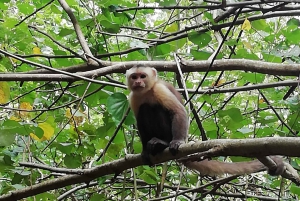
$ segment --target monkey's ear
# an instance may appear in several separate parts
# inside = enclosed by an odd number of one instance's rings
[[[129,77],[133,70],[133,68],[131,68],[125,71],[127,72],[125,74],[127,78]]]
[[[156,69],[152,67],[151,69],[153,73],[154,76],[157,77],[157,70]]]
[[[125,77],[126,75],[125,84],[126,85],[129,87],[129,83],[128,79],[129,81],[129,77],[132,72],[132,68],[127,70],[126,69]]]

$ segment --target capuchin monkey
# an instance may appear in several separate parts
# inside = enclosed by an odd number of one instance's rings
[[[181,144],[185,143],[185,139],[187,138],[189,125],[187,114],[180,95],[172,85],[157,78],[157,69],[149,67],[134,67],[126,71],[126,83],[130,91],[129,98],[130,107],[133,111],[137,121],[137,126],[143,149],[142,152],[142,158],[146,164],[151,165],[150,154],[155,155],[161,152],[166,148],[169,147],[170,152],[174,155],[178,152],[178,149]],[[248,174],[268,169],[258,160],[247,162],[229,163],[205,159],[207,160],[192,162],[184,162],[184,165],[189,168],[199,171],[201,175],[210,175],[212,176],[226,173],[236,175]],[[277,165],[277,170],[268,173],[272,175],[280,175],[284,170],[284,164],[281,158],[273,156],[271,157]]]

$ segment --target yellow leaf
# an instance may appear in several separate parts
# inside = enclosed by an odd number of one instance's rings
[[[8,119],[13,120],[19,122],[21,120],[19,118],[15,116],[12,116]]]
[[[16,64],[18,60],[12,57],[8,57],[13,64]]]
[[[76,123],[76,125],[81,124],[83,121],[85,117],[85,114],[80,111],[76,111],[76,112],[70,122],[71,125],[75,125],[73,124]],[[65,115],[67,118],[71,118],[72,116],[72,114],[70,108],[67,108],[66,111]]]
[[[250,21],[246,18],[243,24],[242,25],[242,30],[245,30],[249,31],[251,29],[251,25]]]
[[[261,104],[265,102],[263,98],[259,99],[259,104]]]
[[[7,82],[0,82],[0,104],[2,104],[6,103],[9,99],[10,92],[10,88]]]
[[[33,50],[33,54],[42,54],[40,48],[38,47],[34,47]]]
[[[38,138],[35,134],[31,133],[30,132],[30,136],[34,139],[38,141],[42,141],[49,140],[54,134],[54,128],[49,124],[45,122],[41,123],[38,124],[38,125],[44,132],[44,136],[43,134],[42,138]]]
[[[29,102],[22,102],[19,107],[19,109],[32,110],[33,108]],[[26,111],[20,111],[19,113],[20,117],[24,118],[25,117],[29,117],[30,115],[30,113]]]
[[[72,115],[69,107],[68,109],[67,107],[65,115],[67,118],[70,118]]]
[[[224,79],[220,79],[217,83],[213,82],[212,85],[213,86],[219,86],[225,83],[225,80]]]
[[[178,25],[175,23],[172,24],[167,26],[165,30],[165,32],[169,32],[170,33],[178,31]]]
[[[244,46],[248,49],[252,49],[252,46],[250,42],[244,41],[243,42]]]
[[[32,110],[33,108],[29,102],[23,102],[21,103],[19,108],[21,109]]]

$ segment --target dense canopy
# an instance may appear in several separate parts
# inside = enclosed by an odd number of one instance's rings
[[[129,0],[90,1],[86,0],[0,0],[0,160],[0,200],[195,200],[298,200],[300,195],[299,178],[295,170],[300,170],[300,140],[299,136],[300,126],[299,76],[300,72],[300,2],[284,0],[215,0],[170,0],[166,1],[152,0],[133,1]],[[181,92],[190,119],[189,143],[180,147],[178,155],[172,156],[167,150],[152,159],[156,165],[151,167],[144,165],[140,155],[142,149],[133,114],[128,105],[124,74],[125,70],[138,65],[155,67],[159,72],[159,77],[171,83]],[[220,161],[237,162],[258,158],[269,167],[273,166],[267,155],[282,155],[289,168],[282,176],[270,176],[266,171],[243,176],[227,175],[209,177],[188,169],[175,160],[194,153]]]

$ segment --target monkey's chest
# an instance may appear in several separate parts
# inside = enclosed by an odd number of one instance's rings
[[[145,138],[145,136],[149,137],[151,139],[152,137],[156,137],[163,140],[170,141],[171,141],[172,137],[172,124],[173,114],[168,110],[158,104],[153,104],[155,105],[145,103],[140,106],[139,111],[137,117],[137,122],[138,130],[140,131],[140,135]]]

